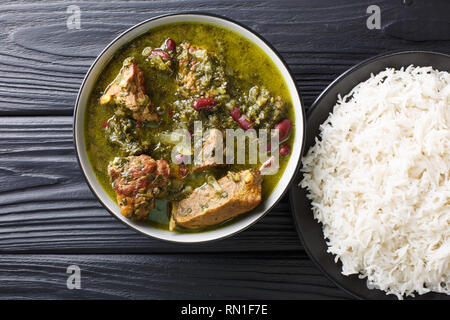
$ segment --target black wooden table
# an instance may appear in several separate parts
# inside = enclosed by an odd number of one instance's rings
[[[114,37],[136,23],[158,15],[183,11],[203,11],[227,16],[247,25],[262,34],[279,50],[293,71],[306,108],[331,81],[352,65],[377,54],[401,49],[420,49],[450,53],[448,1],[437,1],[441,8],[429,14],[435,4],[425,0],[345,1],[323,0],[273,1],[185,0],[178,1],[114,2],[73,2],[21,1],[0,3],[0,294],[0,299],[23,298],[109,298],[146,299],[241,298],[296,299],[300,298],[345,299],[352,298],[328,280],[313,264],[304,251],[294,228],[287,196],[264,218],[249,229],[231,238],[209,244],[191,245],[174,244],[147,238],[127,228],[110,215],[92,195],[83,178],[76,161],[72,137],[72,113],[77,91],[86,72],[96,56]],[[81,289],[69,290],[66,284],[69,275],[66,271],[69,265],[78,265],[81,271]],[[68,5],[76,5],[80,10],[80,28],[69,29],[67,23],[73,13]],[[375,17],[369,18],[374,11],[366,12],[370,4],[380,7],[380,29],[376,28]]]

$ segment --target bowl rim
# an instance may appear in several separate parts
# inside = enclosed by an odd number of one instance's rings
[[[172,243],[187,244],[191,244],[208,243],[228,238],[237,234],[247,229],[266,216],[283,197],[291,187],[292,183],[298,172],[300,166],[306,138],[306,114],[303,99],[298,88],[293,72],[276,48],[260,34],[251,28],[230,18],[220,15],[207,12],[197,11],[182,11],[175,13],[162,14],[142,21],[132,26],[121,33],[108,43],[108,45],[100,52],[92,63],[85,75],[78,91],[73,113],[73,120],[72,124],[73,136],[73,142],[78,165],[89,188],[103,207],[116,219],[128,227],[147,237]],[[120,39],[133,30],[149,22],[169,17],[178,16],[184,15],[191,16],[204,16],[226,21],[236,25],[251,33],[258,38],[274,53],[286,70],[289,76],[299,100],[301,110],[295,111],[294,113],[301,116],[302,132],[301,130],[302,137],[295,137],[300,140],[300,155],[299,159],[291,159],[296,161],[291,177],[288,180],[285,188],[270,206],[257,218],[240,228],[234,231],[215,238],[195,241],[185,241],[158,237],[145,232],[137,228],[129,221],[120,219],[103,201],[102,198],[91,184],[83,167],[78,148],[76,129],[78,110],[81,95],[85,87],[87,81],[92,71],[98,62],[110,47]],[[233,30],[235,32],[245,37],[240,32]],[[299,119],[295,119],[296,124]],[[209,23],[216,24],[214,21]]]
[[[392,56],[414,54],[428,54],[450,58],[449,54],[439,52],[424,50],[393,50],[370,57],[363,60],[348,68],[323,89],[306,113],[306,122],[308,123],[310,117],[322,100],[329,92],[333,88],[343,79],[352,73],[365,66],[380,60],[392,57]],[[289,200],[291,211],[294,221],[296,231],[304,250],[317,268],[334,284],[352,297],[361,300],[367,299],[350,288],[344,286],[336,279],[323,267],[307,245],[299,226],[300,222],[295,211],[295,207],[293,197],[295,191],[292,186],[289,193]],[[304,143],[302,149],[302,154],[301,158],[303,158],[303,153],[307,151]],[[302,173],[298,169],[295,180],[297,180],[297,176]],[[301,159],[299,162],[299,169],[301,166]],[[314,221],[318,224],[321,222]],[[364,281],[364,278],[359,280]],[[372,74],[371,72],[368,76]]]

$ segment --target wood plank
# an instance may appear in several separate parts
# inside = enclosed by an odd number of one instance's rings
[[[373,55],[392,50],[411,49],[412,41],[401,41],[380,30],[370,30],[366,28],[367,4],[349,0],[340,1],[338,5],[332,5],[326,0],[312,2],[305,0],[242,2],[227,0],[199,1],[185,0],[174,3],[164,1],[138,2],[120,2],[116,1],[100,2],[89,1],[79,4],[81,11],[81,30],[68,30],[66,26],[68,2],[15,2],[2,5],[0,11],[2,22],[0,57],[0,115],[29,115],[34,114],[71,115],[77,91],[88,68],[98,53],[116,36],[136,23],[161,14],[200,10],[227,16],[245,24],[262,34],[280,51],[292,69],[306,104],[310,105],[321,90],[333,79],[352,65]],[[383,0],[370,2],[380,6],[383,13],[382,24],[386,27],[405,12],[407,21],[408,16],[400,1]],[[450,41],[423,41],[412,43],[415,49],[450,52]],[[398,37],[400,27],[390,27],[391,33]],[[419,5],[422,1],[417,0],[413,5]],[[427,33],[421,34],[421,41],[425,37]],[[250,4],[252,15],[248,14]]]
[[[181,245],[148,238],[128,228],[110,215],[93,196],[83,178],[75,157],[72,139],[72,117],[0,117],[0,252],[38,252],[116,253],[165,252],[228,251],[301,250],[301,245],[294,228],[287,196],[265,217],[258,223],[247,230],[231,238],[208,244],[192,245]]]
[[[0,299],[157,299],[347,299],[351,297],[336,287],[320,272],[303,253],[269,253],[235,254],[150,255],[0,255]],[[67,290],[66,282],[69,275],[66,271],[69,265],[79,265],[81,272],[81,290]]]

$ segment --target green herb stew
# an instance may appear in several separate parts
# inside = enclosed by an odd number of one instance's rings
[[[104,68],[91,93],[85,119],[85,138],[89,160],[100,183],[111,197],[116,201],[125,217],[178,232],[198,231],[227,223],[257,207],[274,190],[287,164],[293,140],[294,113],[288,89],[278,69],[271,60],[257,45],[231,30],[212,24],[192,22],[185,22],[160,26],[133,40],[118,51]],[[230,145],[227,133],[231,130],[237,136],[245,134],[245,147]],[[266,157],[254,158],[250,152],[251,146],[258,146],[259,152],[266,150]],[[280,143],[275,147],[269,143],[271,133],[276,133]],[[258,134],[264,129],[268,130],[267,141],[263,143]],[[244,161],[233,155],[245,149]],[[275,163],[279,163],[278,170],[268,173]]]

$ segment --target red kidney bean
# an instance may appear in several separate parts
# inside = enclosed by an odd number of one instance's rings
[[[179,165],[178,171],[180,175],[182,178],[186,176],[187,175],[189,171],[188,171],[187,167],[181,165],[180,167]]]
[[[175,51],[176,47],[176,45],[175,41],[169,38],[168,38],[165,43],[166,46],[168,51]]]
[[[279,140],[280,142],[284,141],[289,137],[292,126],[292,121],[288,119],[284,119],[276,125],[275,125],[274,129],[277,130],[279,130]]]
[[[240,108],[238,107],[234,107],[230,112],[231,117],[237,122],[240,117]]]
[[[106,121],[102,123],[102,127],[106,129],[107,128],[109,127],[109,123]]]
[[[170,56],[165,52],[161,50],[152,50],[151,53],[151,55],[158,55],[162,58],[166,60],[169,60],[170,58]]]
[[[217,102],[215,99],[211,98],[199,98],[195,100],[194,101],[192,105],[193,107],[196,111],[207,111],[213,109],[214,105],[218,103]]]
[[[286,144],[285,144],[281,146],[279,151],[281,156],[287,156],[290,152],[290,146]]]
[[[237,121],[241,127],[242,129],[247,130],[249,129],[253,126],[254,122],[254,121],[248,119],[246,115],[241,115]]]
[[[170,118],[174,118],[173,117],[174,112],[172,108],[169,108],[168,114]]]

